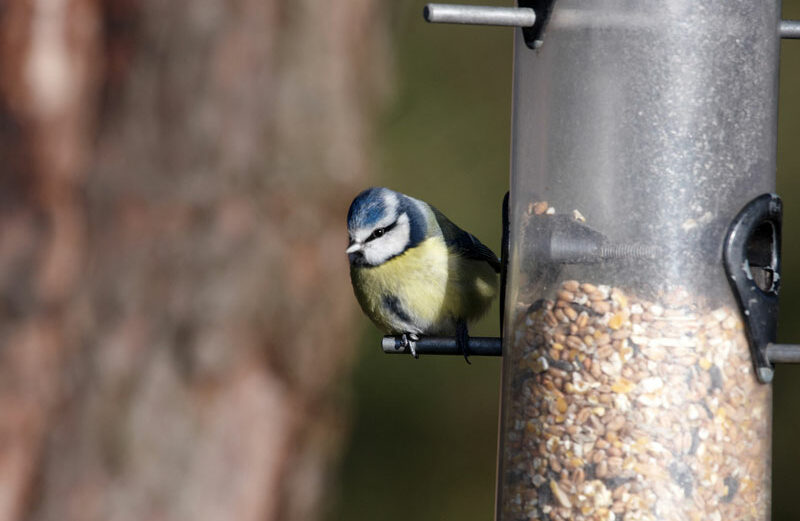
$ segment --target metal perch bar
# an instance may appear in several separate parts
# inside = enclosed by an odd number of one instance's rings
[[[781,38],[786,39],[800,39],[800,20],[781,20],[779,28],[779,33]]]
[[[777,364],[783,364],[781,363],[791,364],[800,363],[800,345],[796,344],[782,344],[768,343],[766,350],[766,356],[770,363]]]
[[[434,23],[444,23],[524,27],[532,27],[536,20],[536,15],[533,9],[527,8],[501,7],[443,4],[432,4],[425,5],[423,15],[426,21]]]
[[[458,350],[455,337],[421,337],[418,341],[410,341],[417,354],[446,355],[463,355]],[[469,356],[502,356],[502,342],[500,338],[494,337],[469,337]],[[388,354],[410,354],[410,348],[402,346],[401,336],[384,336],[382,340],[382,350]]]
[[[442,23],[501,26],[526,27],[532,27],[536,20],[536,15],[533,9],[527,8],[481,6],[431,3],[426,5],[423,12],[425,20],[432,23]],[[800,39],[800,20],[781,20],[779,27],[780,38],[787,39]]]

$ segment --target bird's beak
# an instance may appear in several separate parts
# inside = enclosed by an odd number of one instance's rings
[[[348,246],[346,250],[346,254],[349,254],[354,253],[361,250],[362,246],[363,245],[357,242],[355,242]]]

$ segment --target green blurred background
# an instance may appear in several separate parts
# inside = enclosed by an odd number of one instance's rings
[[[434,520],[485,521],[493,518],[500,369],[499,359],[475,359],[470,367],[457,358],[426,357],[420,360],[383,355],[379,348],[380,333],[364,319],[359,325],[365,329],[354,384],[352,433],[342,461],[339,488],[329,521],[393,520]],[[455,221],[498,251],[500,239],[500,204],[508,185],[511,95],[512,29],[424,24],[421,16],[423,1],[386,1],[395,60],[392,98],[381,120],[375,182],[424,198],[444,211]],[[779,341],[800,343],[800,240],[800,172],[800,40],[782,42],[778,166],[778,192],[784,200],[784,240]],[[800,506],[797,502],[800,425],[800,367],[780,367],[774,385],[773,521],[800,520]],[[496,335],[498,330],[497,306],[472,333],[479,335]],[[783,9],[784,19],[800,19],[800,0],[786,0]]]

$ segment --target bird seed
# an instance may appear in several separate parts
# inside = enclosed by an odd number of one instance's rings
[[[500,518],[506,521],[630,521],[761,520],[769,517],[771,388],[757,382],[741,320],[735,310],[724,307],[705,309],[685,292],[676,291],[655,302],[636,298],[617,288],[573,280],[562,282],[553,299],[519,307],[526,310],[506,364],[507,376],[502,447]]]

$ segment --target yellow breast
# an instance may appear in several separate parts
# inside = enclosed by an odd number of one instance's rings
[[[468,320],[476,318],[485,312],[497,291],[497,276],[486,262],[469,260],[450,254],[442,237],[433,237],[376,267],[363,267],[351,266],[351,276],[356,297],[365,313],[382,329],[391,333],[413,332],[423,334],[452,334],[458,319]]]

